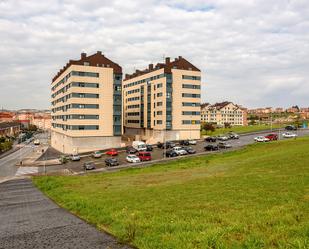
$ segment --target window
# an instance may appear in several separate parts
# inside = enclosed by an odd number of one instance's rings
[[[159,93],[157,93],[157,97],[162,97],[163,95],[163,93],[161,92]]]
[[[68,129],[75,130],[99,130],[99,126],[97,125],[73,125],[68,127],[70,128]]]
[[[162,106],[163,104],[163,102],[157,102],[157,106]]]
[[[162,120],[157,120],[157,125],[162,125],[163,121],[162,123]]]
[[[200,115],[200,112],[198,111],[184,111],[183,110],[182,115]]]
[[[164,113],[161,111],[157,111],[157,115],[162,115]]]
[[[182,88],[193,89],[201,89],[201,86],[200,85],[186,84],[182,84]]]
[[[200,94],[196,94],[186,93],[182,93],[182,97],[198,98],[200,98]]]
[[[182,124],[185,125],[191,124],[189,125],[194,124],[200,124],[200,120],[182,120]]]
[[[190,102],[182,102],[182,106],[192,106],[193,107],[200,106],[200,103]]]
[[[182,75],[182,79],[195,80],[201,80],[201,77],[199,76],[194,76]]]
[[[162,88],[163,86],[163,84],[162,83],[158,83],[157,86],[157,88]]]

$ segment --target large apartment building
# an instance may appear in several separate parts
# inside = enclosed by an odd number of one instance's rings
[[[95,150],[109,148],[114,146],[119,147],[121,143],[122,126],[122,91],[121,87],[122,81],[122,68],[117,64],[108,59],[99,50],[97,53],[89,56],[82,52],[80,60],[70,60],[57,74],[52,80],[51,89],[52,118],[51,139],[51,146],[64,153],[80,153]]]
[[[224,101],[226,102],[217,103],[212,105],[208,103],[202,104],[201,107],[201,121],[207,123],[212,123],[223,126],[226,122],[227,123],[234,126],[245,126],[248,124],[247,121],[247,109],[232,103],[233,102]]]
[[[126,74],[123,84],[124,133],[131,135],[135,135],[135,138],[145,140],[149,143],[154,143],[165,140],[196,139],[200,138],[200,113],[201,91],[201,71],[185,59],[180,56],[173,61],[168,58],[165,59],[165,63],[151,64],[143,71],[138,70],[134,73],[130,75]]]

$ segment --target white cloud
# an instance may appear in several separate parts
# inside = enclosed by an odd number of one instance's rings
[[[49,87],[52,76],[70,59],[78,58],[81,51],[92,53],[100,49],[108,57],[123,66],[124,72],[129,74],[136,68],[144,68],[150,63],[161,61],[164,56],[176,57],[182,55],[202,70],[205,85],[203,89],[203,101],[212,102],[228,99],[247,106],[282,105],[286,106],[294,104],[309,105],[308,100],[309,85],[307,81],[309,74],[309,2],[305,0],[276,0],[272,1],[260,0],[195,0],[127,1],[77,0],[73,1],[35,0],[0,0],[0,52],[1,56],[0,67],[1,79],[0,106],[10,108],[33,107],[44,108],[49,107]]]

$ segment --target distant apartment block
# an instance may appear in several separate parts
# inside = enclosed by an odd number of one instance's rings
[[[196,139],[200,138],[200,113],[201,91],[201,71],[185,59],[180,56],[172,62],[168,56],[163,63],[159,63],[155,65],[151,64],[143,71],[138,70],[134,73],[130,75],[127,74],[123,82],[124,133],[131,135],[135,135],[137,139],[145,140],[149,143],[155,143],[162,140]]]
[[[14,137],[18,135],[20,131],[20,123],[16,122],[0,122],[0,137]]]
[[[52,80],[51,89],[52,118],[51,145],[56,149],[64,153],[78,153],[114,147],[119,147],[121,143],[122,125],[122,91],[121,87],[122,81],[122,68],[117,64],[107,58],[99,51],[92,55],[88,56],[82,52],[80,60],[70,60],[57,74]]]
[[[201,122],[212,123],[223,126],[226,122],[233,126],[244,126],[248,125],[247,120],[247,109],[240,106],[232,103],[233,102],[224,101],[226,102],[217,103],[212,105],[208,103],[202,104],[201,107]]]
[[[2,111],[0,113],[0,123],[3,122],[12,122],[14,118],[14,114],[10,112]]]

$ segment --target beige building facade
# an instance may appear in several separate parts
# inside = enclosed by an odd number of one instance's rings
[[[200,113],[201,91],[201,71],[182,57],[178,57],[172,62],[169,57],[165,59],[165,63],[159,63],[156,65],[150,64],[148,68],[142,71],[138,70],[134,73],[126,76],[123,82],[123,110],[124,116],[123,120],[124,132],[129,135],[134,135],[135,139],[144,140],[148,143],[154,143],[165,140],[196,139],[200,138]]]
[[[121,143],[122,125],[122,91],[121,87],[122,77],[122,68],[117,64],[108,59],[99,50],[97,53],[89,56],[82,52],[80,60],[70,60],[57,74],[53,79],[51,87],[52,118],[51,139],[51,146],[63,153],[81,153],[96,150],[100,150],[112,147],[119,147]]]
[[[213,123],[217,125],[222,126],[226,123],[227,123],[233,126],[244,126],[248,125],[247,120],[247,109],[226,101],[227,102],[217,103],[213,105],[206,103],[201,105],[201,122],[209,123]]]

